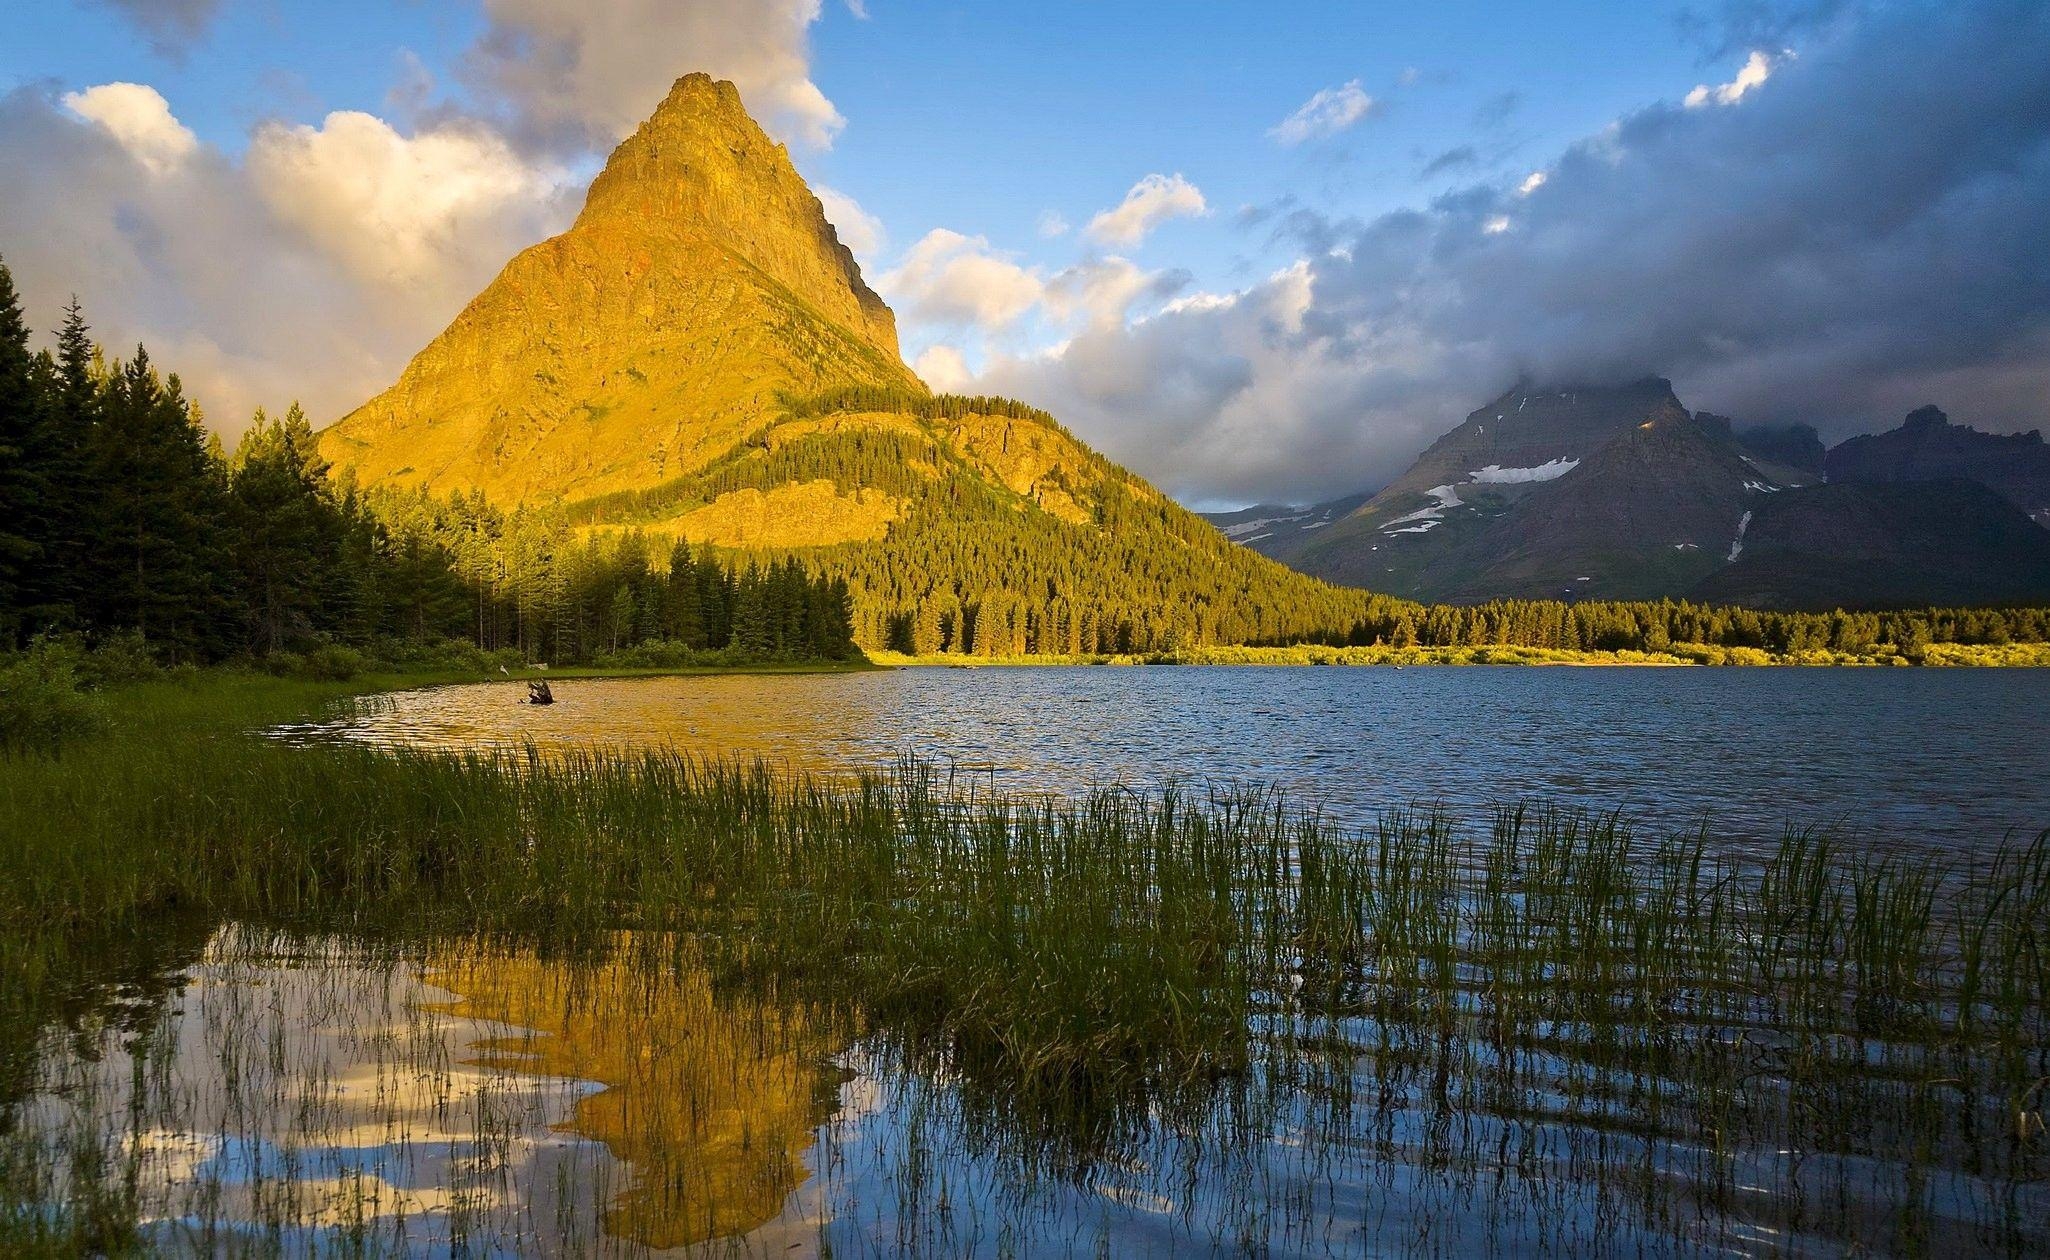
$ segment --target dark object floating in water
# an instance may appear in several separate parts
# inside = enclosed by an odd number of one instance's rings
[[[536,680],[528,682],[528,692],[527,703],[534,705],[549,705],[555,702],[548,680]]]

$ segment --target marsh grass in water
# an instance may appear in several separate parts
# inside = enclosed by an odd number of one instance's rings
[[[1946,860],[1795,832],[1767,853],[1724,850],[1708,834],[1647,839],[1615,816],[1509,809],[1474,829],[1431,814],[1392,815],[1364,833],[1334,827],[1271,793],[1101,790],[1072,799],[1004,797],[916,763],[834,780],[653,750],[436,754],[270,744],[233,733],[342,690],[251,685],[226,707],[249,721],[201,720],[173,688],[134,701],[127,719],[180,737],[86,740],[55,756],[8,759],[0,811],[0,940],[8,1246],[66,1250],[163,1244],[165,1161],[139,1160],[134,1135],[176,1080],[195,1026],[264,1059],[275,1094],[157,1128],[209,1146],[264,1103],[306,1099],[312,1063],[283,1023],[200,1005],[153,977],[235,965],[383,976],[381,1007],[330,994],[319,1008],[405,1062],[417,1043],[496,1083],[473,1100],[522,1080],[589,1083],[550,1120],[609,1153],[576,1155],[562,1194],[465,1191],[483,1136],[454,1132],[443,1174],[308,1191],[300,1154],[339,1168],[318,1122],[268,1138],[283,1162],[244,1162],[211,1202],[288,1250],[314,1236],[415,1244],[357,1196],[364,1184],[430,1227],[560,1250],[596,1229],[629,1245],[778,1237],[833,1251],[1256,1248],[1298,1251],[1622,1248],[2020,1253],[2050,1245],[2043,1110],[2050,1068],[2050,840],[2012,841]],[[185,960],[111,963],[168,924],[184,924]],[[119,1055],[131,1068],[87,1089],[83,1067]],[[409,1020],[440,1031],[393,1043]]]

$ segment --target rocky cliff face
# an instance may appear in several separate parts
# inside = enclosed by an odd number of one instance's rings
[[[419,485],[438,491],[476,488],[502,503],[580,498],[655,485],[699,469],[768,423],[779,392],[805,393],[848,383],[924,390],[899,357],[893,316],[872,290],[785,153],[748,117],[733,86],[699,74],[680,80],[653,116],[613,153],[570,231],[521,253],[407,368],[396,385],[321,434],[325,457],[368,483]]]
[[[1987,487],[1968,481],[1930,480],[1913,482],[1818,485],[1767,497],[1750,524],[1740,558],[1716,571],[1689,593],[1697,600],[1764,607],[1847,608],[2035,603],[2050,597],[2050,532],[2034,526],[2018,509]]]

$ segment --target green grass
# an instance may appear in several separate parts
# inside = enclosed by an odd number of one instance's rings
[[[975,791],[917,763],[831,781],[660,751],[445,755],[280,745],[247,734],[374,686],[213,675],[132,687],[110,697],[108,729],[45,753],[0,757],[0,1069],[20,1073],[32,1030],[60,1017],[114,941],[179,923],[236,921],[349,931],[380,939],[495,936],[557,949],[600,948],[621,928],[691,938],[721,986],[799,995],[878,1033],[907,1069],[958,1082],[976,1124],[1065,1164],[1105,1157],[1118,1135],[1173,1116],[1191,1128],[1246,1089],[1309,1080],[1340,1096],[1355,1087],[1356,1063],[1466,1110],[1541,1096],[1573,1123],[1640,1126],[1702,1153],[1693,1181],[1725,1193],[1747,1144],[1821,1141],[1847,1153],[2025,1183],[2044,1174],[2043,1079],[2050,1076],[2050,835],[1946,858],[1854,850],[1800,831],[1757,858],[1567,810],[1508,810],[1474,833],[1437,816],[1392,816],[1363,833],[1333,827],[1269,794],[1098,791],[1076,799],[1012,798]]]

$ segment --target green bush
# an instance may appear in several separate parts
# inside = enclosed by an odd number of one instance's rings
[[[86,689],[81,678],[86,654],[73,641],[40,641],[28,650],[0,663],[0,748],[51,747],[64,739],[99,729],[105,722],[99,703]]]
[[[599,654],[593,659],[593,664],[602,669],[661,669],[743,664],[758,661],[760,657],[735,648],[697,649],[677,641],[651,640],[630,647]]]
[[[397,672],[486,673],[501,668],[521,668],[525,662],[517,649],[508,647],[488,652],[469,641],[456,639],[387,639],[376,644],[369,653],[373,658]]]
[[[315,648],[305,655],[300,675],[323,681],[344,681],[371,670],[372,661],[360,651],[343,645],[329,644]]]
[[[95,691],[155,679],[165,671],[140,635],[131,630],[98,637],[78,659],[78,673],[81,684],[87,690]]]

